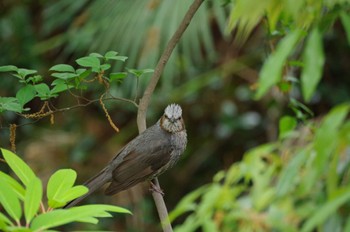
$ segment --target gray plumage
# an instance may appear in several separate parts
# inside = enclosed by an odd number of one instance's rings
[[[137,184],[146,180],[150,180],[158,176],[176,163],[186,147],[187,141],[187,136],[183,119],[182,118],[182,111],[180,106],[176,104],[172,104],[167,106],[162,117],[153,125],[140,134],[119,151],[117,155],[113,158],[105,168],[85,183],[83,184],[90,190],[87,194],[67,204],[64,208],[68,208],[74,206],[86,197],[107,183],[110,183],[105,192],[108,195],[112,195],[129,188]]]

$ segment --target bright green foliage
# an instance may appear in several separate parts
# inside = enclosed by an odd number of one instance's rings
[[[171,214],[171,219],[173,220],[183,214],[190,212],[183,224],[177,227],[175,231],[195,231],[199,229],[203,231],[219,231],[223,232],[236,231],[297,231],[310,232],[316,230],[330,232],[336,228],[340,231],[346,231],[349,225],[350,216],[349,212],[350,190],[349,174],[350,160],[349,154],[350,144],[350,120],[346,118],[350,110],[350,104],[344,104],[336,107],[320,122],[314,122],[292,131],[296,124],[291,118],[282,118],[280,125],[283,135],[278,142],[260,146],[246,153],[242,161],[232,165],[229,170],[219,172],[214,178],[213,183],[206,185],[191,193],[182,200]]]
[[[259,23],[264,22],[268,29],[268,34],[271,40],[267,41],[272,49],[260,72],[259,84],[257,89],[256,98],[260,98],[266,94],[271,87],[276,86],[280,88],[282,92],[285,92],[280,82],[286,82],[289,74],[290,76],[288,59],[292,58],[302,61],[301,76],[300,74],[302,94],[305,100],[310,101],[322,76],[323,70],[323,66],[325,59],[323,49],[323,36],[336,20],[340,19],[345,29],[349,42],[350,40],[350,20],[348,14],[349,6],[348,1],[337,0],[329,1],[285,0],[281,1],[269,0],[262,1],[248,0],[233,0],[232,8],[228,26],[229,32],[237,28],[237,40],[241,42],[246,40],[251,32]],[[275,42],[277,37],[282,37],[275,47]]]
[[[126,209],[110,205],[89,205],[74,207],[67,209],[55,209],[65,205],[70,201],[83,195],[89,190],[84,186],[73,186],[76,179],[76,172],[70,169],[66,169],[60,170],[51,176],[47,188],[48,207],[46,210],[42,200],[43,193],[42,182],[29,167],[16,155],[8,150],[0,149],[6,162],[22,183],[19,182],[7,174],[0,172],[0,202],[1,206],[7,213],[0,213],[0,231],[23,231],[32,232],[45,230],[73,222],[98,223],[98,217],[112,217],[108,212],[127,213],[131,213]],[[22,219],[23,214],[25,219],[25,225]]]
[[[31,109],[29,108],[25,108],[25,104],[31,101],[36,97],[40,98],[43,101],[58,97],[60,93],[75,90],[84,90],[89,88],[88,82],[98,80],[101,84],[104,82],[111,83],[117,80],[121,81],[128,76],[129,73],[138,77],[142,76],[143,74],[153,72],[153,69],[143,69],[139,70],[135,69],[127,69],[128,72],[110,73],[106,72],[112,68],[111,64],[114,61],[126,62],[127,58],[126,56],[119,56],[117,52],[113,51],[109,51],[104,55],[96,53],[92,53],[88,56],[80,58],[76,60],[77,64],[82,67],[76,69],[72,66],[67,64],[58,64],[53,66],[49,70],[53,79],[51,86],[43,82],[43,77],[37,74],[37,70],[31,70],[19,68],[11,65],[4,66],[0,66],[0,72],[8,73],[10,76],[14,76],[18,78],[20,84],[25,86],[20,88],[16,94],[16,97],[0,97],[0,113],[6,111],[12,111],[18,113],[22,113]]]

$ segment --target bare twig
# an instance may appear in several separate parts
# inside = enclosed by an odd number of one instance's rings
[[[164,68],[170,57],[170,56],[181,37],[184,32],[190,23],[194,15],[200,6],[203,2],[203,0],[194,0],[194,1],[188,10],[178,28],[168,43],[157,65],[143,96],[140,100],[137,117],[137,121],[139,132],[140,133],[146,130],[146,115],[150,100],[153,93],[162,73]],[[172,227],[168,218],[168,213],[163,197],[159,192],[153,191],[152,194],[156,206],[163,230],[164,232],[168,232],[172,231]],[[159,183],[157,177],[152,181],[156,186],[160,188]]]

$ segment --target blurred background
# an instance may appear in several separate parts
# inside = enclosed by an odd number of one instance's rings
[[[221,170],[229,168],[231,164],[242,159],[244,152],[253,147],[277,138],[278,120],[284,114],[295,115],[288,102],[288,94],[273,90],[260,101],[252,100],[260,69],[270,50],[263,22],[257,25],[243,44],[234,40],[235,31],[230,34],[226,28],[231,5],[224,1],[205,1],[197,13],[172,55],[150,104],[147,121],[149,126],[157,121],[166,105],[175,102],[182,106],[189,140],[187,149],[179,163],[160,177],[161,186],[165,193],[165,200],[169,210],[173,209],[179,200],[188,192],[211,181],[214,174]],[[72,1],[68,0],[24,1],[2,0],[0,4],[0,65],[14,65],[18,67],[38,70],[50,84],[48,70],[52,65],[64,63],[76,66],[75,60],[92,52],[104,53],[112,49],[129,58],[125,63],[116,63],[113,71],[122,71],[126,68],[154,68],[169,39],[177,28],[192,1],[150,0],[118,1],[106,0],[92,1],[86,0]],[[42,179],[46,180],[58,168],[74,168],[78,173],[78,182],[82,183],[103,168],[119,149],[137,135],[136,114],[138,109],[127,101],[105,101],[108,112],[121,131],[117,134],[108,122],[99,102],[85,107],[80,107],[54,114],[54,124],[50,123],[49,117],[39,120],[25,119],[13,113],[0,114],[0,147],[9,148],[9,124],[14,123],[18,125],[16,137],[17,150]],[[324,37],[324,46],[326,61],[323,78],[309,106],[318,118],[336,104],[350,99],[350,65],[350,53],[344,30],[339,22],[335,22],[334,26]],[[147,182],[111,197],[105,197],[101,191],[92,195],[86,202],[93,203],[111,203],[130,208],[135,216],[116,215],[114,219],[104,219],[97,227],[75,224],[61,230],[94,229],[120,231],[159,231],[158,218]],[[109,87],[114,96],[135,100],[140,97],[152,73],[141,76],[139,87],[135,76],[129,76],[121,83],[114,83]],[[20,87],[16,79],[0,74],[0,96],[13,96]],[[80,103],[68,93],[52,101],[57,108],[71,107]],[[98,99],[103,92],[102,86],[93,86],[80,94],[88,99]],[[39,111],[43,102],[34,100],[27,105],[35,112]],[[301,97],[297,89],[291,93],[297,99]]]

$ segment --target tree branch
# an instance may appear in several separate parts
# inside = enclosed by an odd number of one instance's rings
[[[137,122],[139,133],[143,132],[146,128],[146,115],[150,100],[153,93],[163,71],[165,66],[169,59],[175,47],[186,29],[190,23],[194,15],[204,0],[194,0],[194,1],[188,10],[178,28],[168,43],[162,55],[159,60],[154,72],[146,89],[143,96],[140,100],[137,117]],[[159,192],[153,191],[152,195],[156,206],[163,230],[165,232],[172,232],[172,227],[168,218],[168,213],[163,197]],[[153,181],[154,184],[160,188],[159,183],[157,177]]]

